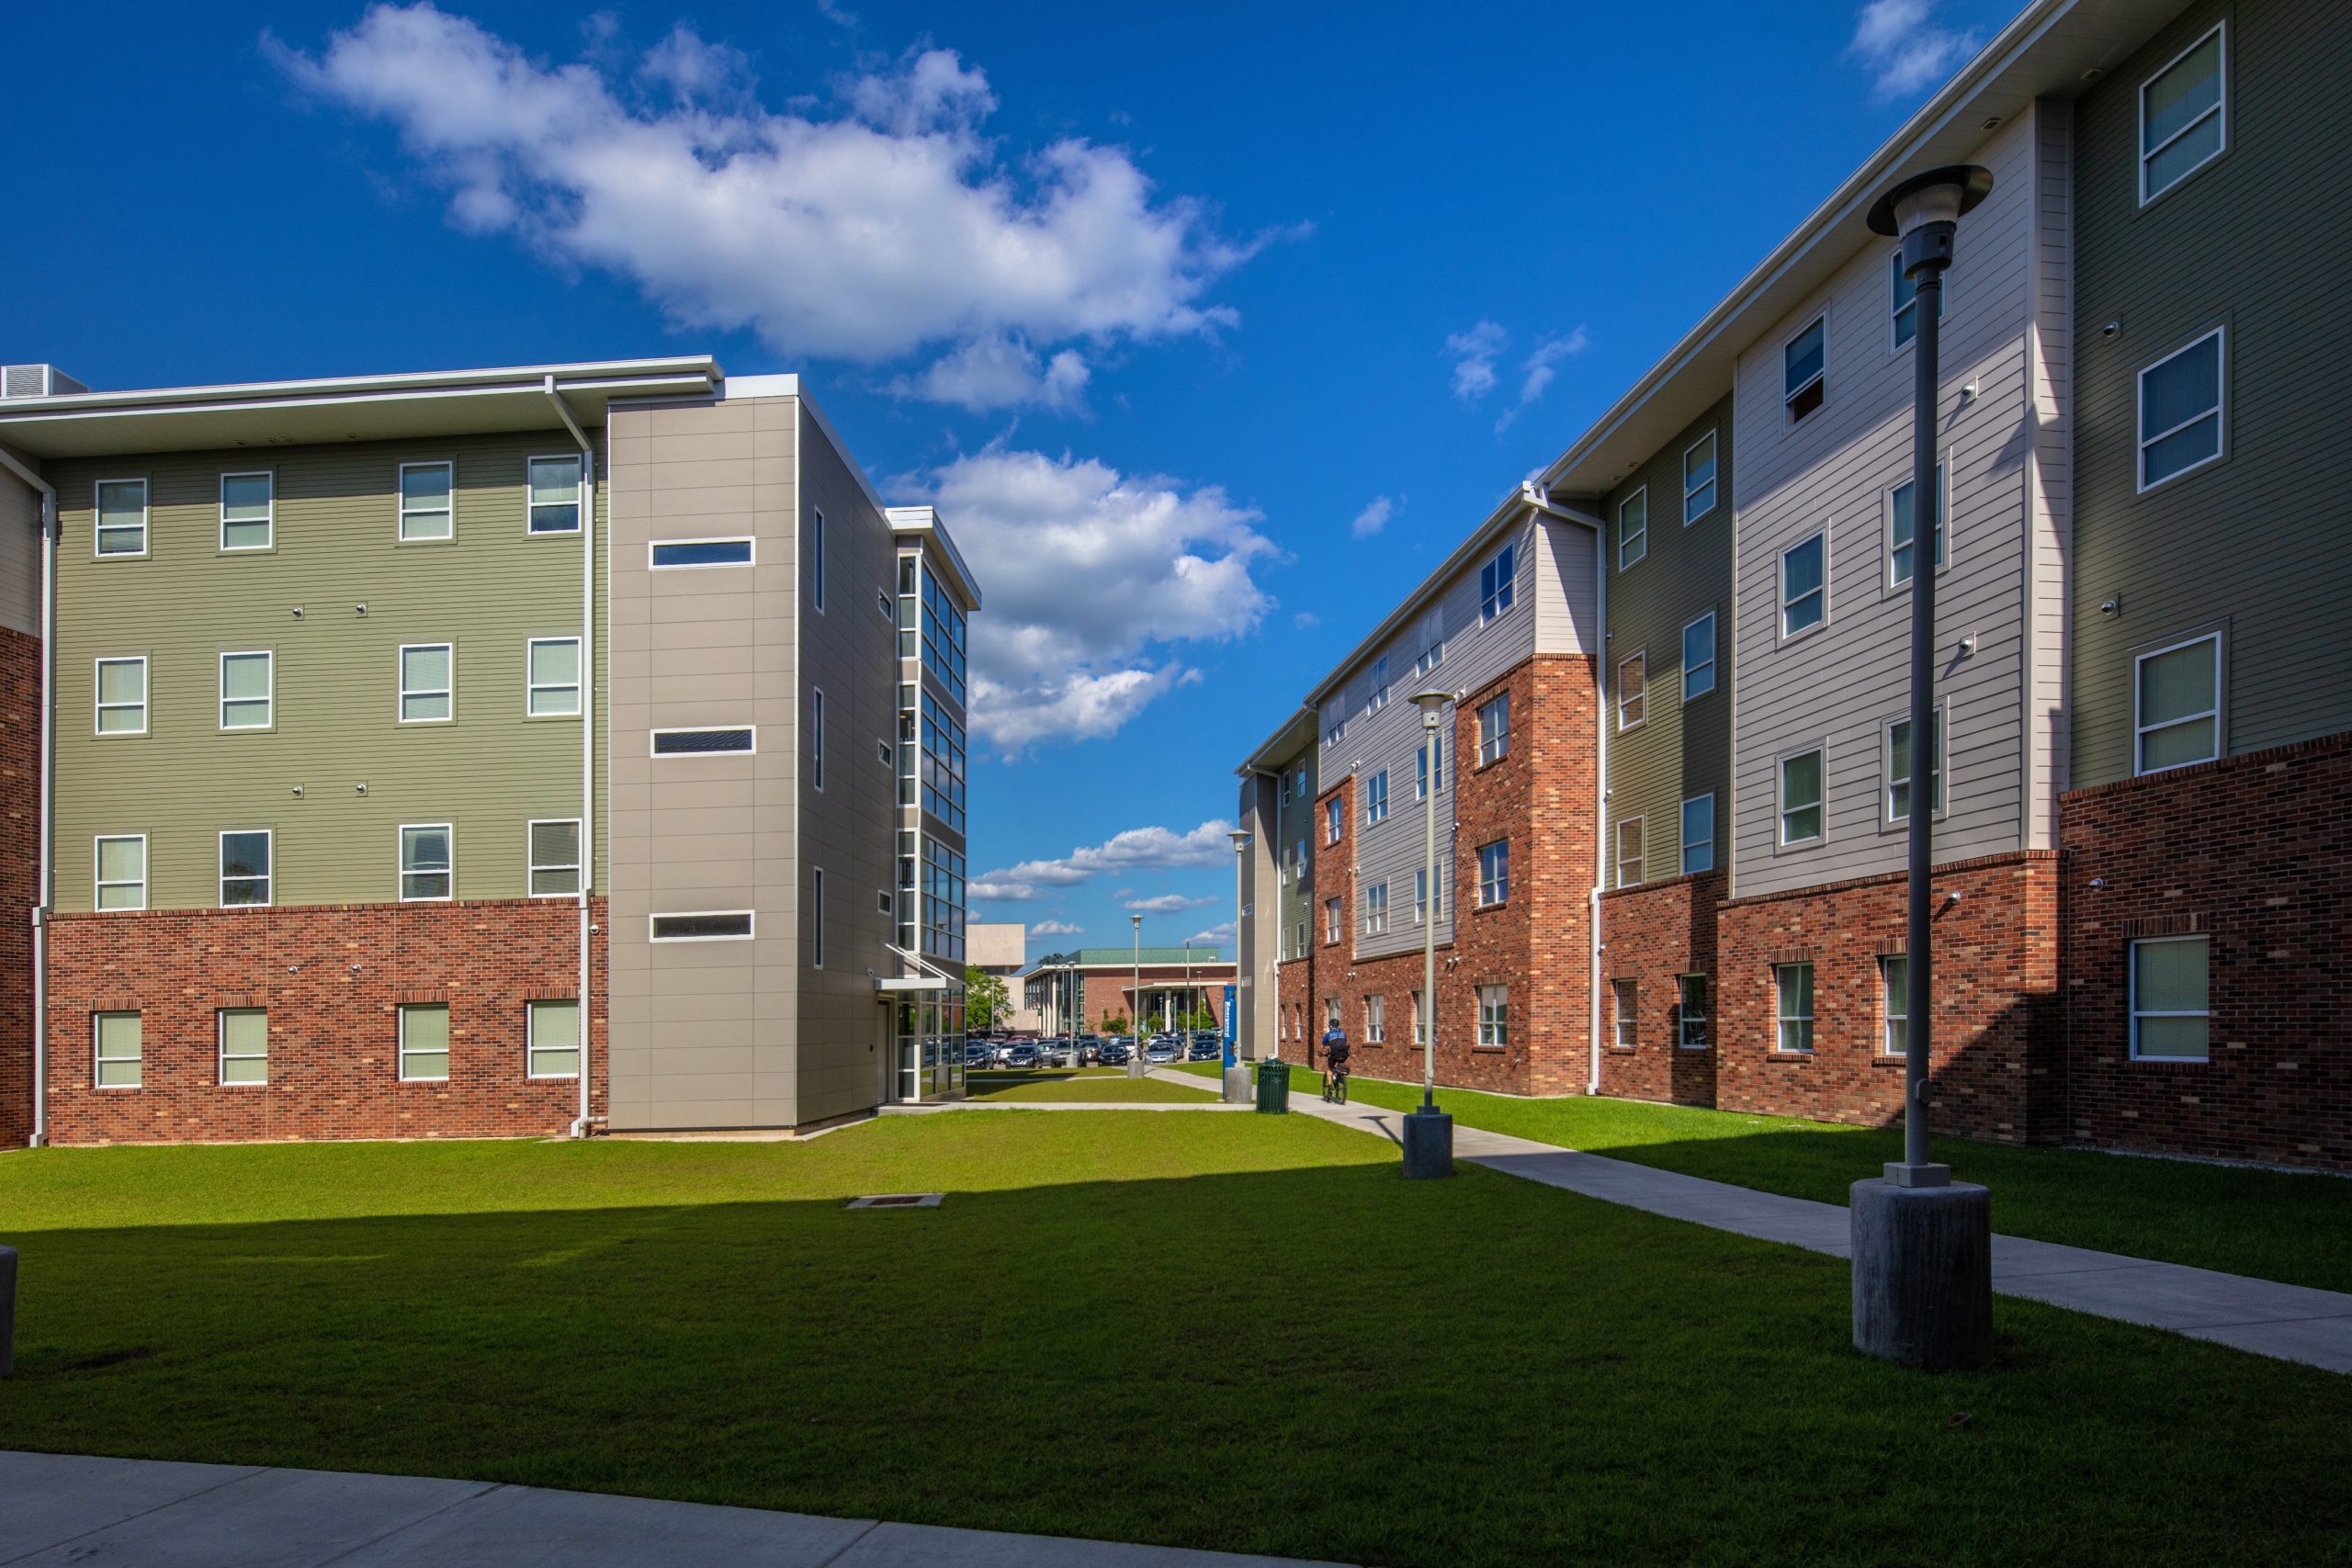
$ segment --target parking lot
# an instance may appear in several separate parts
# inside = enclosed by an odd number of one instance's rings
[[[965,1064],[967,1071],[996,1069],[1021,1071],[1100,1066],[1125,1066],[1133,1060],[1139,1044],[1133,1035],[1027,1036],[1015,1034],[998,1039],[975,1037],[967,1040]],[[1221,1060],[1224,1048],[1221,1035],[1212,1031],[1159,1032],[1144,1036],[1139,1045],[1146,1062],[1152,1066]]]

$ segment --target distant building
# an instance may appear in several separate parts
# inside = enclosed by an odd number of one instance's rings
[[[1026,928],[1020,922],[970,923],[967,927],[967,964],[1005,981],[1011,1003],[998,1023],[1012,1030],[1035,1030],[1038,1026],[1037,1010],[1024,1005],[1021,974],[1025,963]]]
[[[1224,989],[1235,980],[1235,965],[1217,947],[1198,944],[1188,947],[1089,948],[1043,957],[1024,974],[1018,999],[1036,1019],[1035,1027],[1047,1033],[1103,1032],[1106,1020],[1134,1017],[1139,969],[1142,1021],[1147,1029],[1170,1029],[1188,1012],[1221,1017]]]

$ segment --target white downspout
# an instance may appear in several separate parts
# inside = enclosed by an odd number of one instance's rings
[[[582,459],[582,527],[583,546],[581,671],[582,734],[581,866],[578,902],[580,1065],[578,1114],[569,1132],[572,1138],[586,1138],[592,1120],[593,1040],[591,987],[594,926],[591,922],[591,897],[594,855],[594,784],[595,731],[593,685],[594,635],[594,449],[558,389],[553,374],[546,377],[544,389],[561,421],[579,446]]]
[[[51,902],[53,875],[54,725],[55,540],[58,523],[55,488],[1,448],[0,464],[40,493],[42,545],[40,623],[41,702],[40,727],[40,812],[39,886],[37,902],[30,913],[32,931],[32,1124],[28,1146],[44,1146],[47,1141],[46,1105],[46,1009],[47,915]]]

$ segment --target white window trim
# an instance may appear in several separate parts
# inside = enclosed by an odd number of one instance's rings
[[[148,735],[152,723],[152,671],[148,656],[118,655],[98,657],[93,660],[94,683],[93,736],[102,740]],[[137,663],[141,669],[141,698],[139,704],[141,725],[137,729],[106,730],[101,726],[101,716],[106,707],[129,707],[128,704],[106,704],[103,700],[103,668],[107,664]]]
[[[450,822],[417,822],[398,824],[395,829],[396,887],[399,902],[453,902],[455,898],[455,843],[454,824]],[[405,866],[404,847],[405,833],[412,829],[438,829],[447,835],[449,865],[440,872],[426,870],[411,871]],[[443,874],[448,877],[449,892],[439,896],[410,896],[406,889],[406,880],[410,874],[424,875]]]
[[[1618,569],[1621,573],[1646,559],[1649,523],[1647,509],[1647,485],[1644,484],[1635,488],[1621,502],[1617,510],[1617,539]],[[1626,549],[1630,542],[1625,532],[1626,513],[1637,501],[1641,503],[1642,527],[1639,538],[1640,549],[1630,559],[1626,558]]]
[[[1509,842],[1508,838],[1475,846],[1474,860],[1477,866],[1476,900],[1474,908],[1481,909],[1501,907],[1508,902],[1510,889]],[[1499,895],[1490,899],[1487,896],[1488,879],[1486,874],[1485,850],[1500,845],[1502,852],[1503,874]]]
[[[396,654],[396,722],[401,725],[453,724],[456,715],[455,689],[457,685],[454,641],[399,645]],[[406,684],[406,653],[434,649],[445,650],[447,655],[447,687],[410,689]],[[411,719],[405,714],[407,697],[445,694],[448,700],[448,713],[441,717]]]
[[[217,658],[217,728],[222,731],[266,731],[275,728],[275,665],[274,649],[266,649],[223,650]],[[227,708],[231,699],[226,691],[226,672],[231,658],[257,658],[265,659],[268,682],[265,698],[268,707],[268,717],[260,724],[232,724],[228,722]]]
[[[1818,976],[1815,964],[1809,961],[1772,964],[1772,998],[1774,1005],[1774,1036],[1770,1049],[1772,1054],[1787,1055],[1813,1055],[1818,1048],[1814,1027],[1816,1022],[1816,1007],[1814,1001],[1808,1000],[1808,1010],[1802,1014],[1787,1013],[1782,1005],[1785,971],[1802,968],[1810,972],[1809,990],[1817,991]],[[1785,1044],[1785,1025],[1797,1021],[1806,1024],[1807,1044],[1801,1047]]]
[[[123,476],[96,479],[93,488],[93,559],[103,560],[147,558],[152,549],[152,485],[149,478]],[[140,487],[140,548],[136,551],[107,551],[100,548],[101,536],[106,526],[101,499],[105,487],[134,484]]]
[[[1617,666],[1616,720],[1620,734],[1646,724],[1647,704],[1646,653],[1645,648],[1626,656],[1619,660]],[[1626,717],[1627,698],[1625,685],[1625,667],[1638,662],[1642,667],[1641,716],[1629,721]]]
[[[749,756],[757,753],[757,726],[747,723],[660,728],[649,730],[649,756],[663,761],[691,761]],[[661,736],[681,734],[699,734],[738,730],[749,733],[751,745],[741,750],[707,750],[662,753],[658,750],[658,739]]]
[[[1365,1038],[1367,1043],[1377,1044],[1385,1043],[1385,993],[1372,993],[1364,996],[1363,1000],[1365,1018]]]
[[[110,914],[144,911],[149,906],[150,879],[152,873],[149,858],[149,835],[141,832],[97,834],[93,837],[93,913]],[[102,848],[105,843],[136,840],[141,846],[141,876],[136,884],[126,882],[107,883],[102,876]],[[103,901],[103,888],[109,886],[137,886],[140,900],[133,907],[107,908]]]
[[[2229,401],[2230,379],[2226,324],[2211,328],[2141,368],[2136,372],[2134,384],[2135,470],[2135,494],[2144,494],[2220,462],[2230,457]],[[2209,340],[2214,341],[2217,367],[2216,400],[2210,413],[2200,413],[2151,436],[2141,424],[2144,409],[2144,381],[2151,373],[2201,347]],[[2147,479],[2146,457],[2150,446],[2209,417],[2216,422],[2215,452],[2152,483]]]
[[[543,818],[527,820],[526,826],[526,897],[537,898],[577,898],[585,870],[584,860],[587,846],[582,841],[577,852],[582,858],[571,863],[538,863],[534,856],[535,830],[537,826],[560,824],[570,826],[574,829],[576,838],[580,836],[581,822],[579,818]],[[574,886],[568,891],[541,894],[531,889],[537,873],[544,871],[571,870],[574,874]]]
[[[397,467],[394,496],[396,510],[395,544],[447,545],[456,542],[456,502],[455,459],[433,459],[400,463]],[[446,511],[409,511],[403,478],[409,470],[444,468],[449,475],[448,504]],[[443,536],[422,535],[412,536],[408,531],[409,519],[413,517],[447,517],[449,531]],[[526,489],[526,525],[527,521],[527,492]]]
[[[1680,701],[1685,704],[1713,694],[1720,689],[1720,626],[1715,610],[1712,608],[1685,623],[1681,630],[1681,655],[1682,660]],[[1709,683],[1703,691],[1694,694],[1689,690],[1690,667],[1688,661],[1689,632],[1702,621],[1710,625],[1710,655],[1704,666],[1709,673]]]
[[[1344,835],[1344,812],[1340,797],[1335,795],[1323,803],[1327,847],[1340,843]]]
[[[1621,819],[1616,825],[1613,857],[1616,864],[1615,886],[1621,888],[1640,886],[1646,880],[1647,848],[1645,814]],[[1642,874],[1630,879],[1626,876],[1624,853],[1625,831],[1630,827],[1639,831],[1642,842],[1642,852],[1636,861]]]
[[[267,1035],[268,1009],[261,1008],[215,1008],[216,1028],[216,1087],[234,1089],[268,1088],[267,1064],[269,1060]],[[227,1048],[226,1017],[232,1012],[255,1012],[261,1014],[264,1021],[264,1049],[259,1054],[241,1053],[232,1057]],[[227,1064],[231,1061],[261,1061],[264,1065],[264,1077],[258,1080],[232,1080],[227,1075]]]
[[[1832,560],[1828,529],[1825,525],[1799,537],[1779,552],[1777,566],[1778,595],[1776,613],[1776,646],[1784,646],[1825,630],[1831,623],[1832,605],[1830,597]],[[1816,538],[1822,542],[1823,576],[1819,590],[1822,612],[1819,619],[1794,631],[1788,630],[1789,600],[1787,565],[1789,557]]]
[[[747,941],[753,939],[756,930],[756,912],[745,909],[731,910],[663,911],[649,914],[649,942],[673,943]],[[747,927],[741,934],[665,936],[659,931],[659,922],[665,919],[707,918],[716,916],[732,917],[744,916]]]
[[[1480,1049],[1507,1049],[1509,1030],[1509,988],[1507,984],[1480,985],[1476,990],[1477,1025],[1476,1042]],[[1494,1015],[1490,1017],[1487,997],[1489,991],[1501,993],[1501,999],[1495,1007]],[[1490,1027],[1500,1033],[1501,1038],[1489,1040]]]
[[[1677,1014],[1675,1034],[1677,1049],[1702,1051],[1711,1048],[1711,1042],[1703,1038],[1695,1044],[1690,1041],[1688,1025],[1693,1021],[1688,1010],[1688,991],[1684,982],[1694,979],[1701,981],[1702,990],[1711,989],[1709,976],[1696,973],[1677,975],[1676,979],[1676,1001]],[[1700,1012],[1695,1021],[1701,1025],[1702,1037],[1712,1016],[1711,1010]],[[1712,998],[1708,997],[1707,1007],[1712,1010]]]
[[[1716,865],[1715,847],[1717,842],[1714,806],[1715,792],[1710,791],[1684,798],[1678,815],[1679,862],[1679,874],[1693,875],[1713,871]],[[1699,800],[1708,801],[1709,836],[1703,840],[1692,840],[1687,835],[1688,806]],[[1694,842],[1704,842],[1708,849],[1709,865],[1699,872],[1693,872],[1688,867],[1689,852]]]
[[[2143,209],[2177,189],[2228,152],[2230,143],[2231,63],[2226,19],[2220,20],[2141,81],[2135,96],[2135,146],[2138,163],[2138,205]],[[2206,118],[2201,116],[2154,150],[2146,146],[2146,99],[2148,88],[2207,41],[2219,36],[2216,68],[2220,89],[2213,113],[2220,121],[2220,136],[2213,152],[2176,177],[2160,191],[2151,193],[2148,187],[2149,161],[2189,133]]]
[[[1889,265],[1886,310],[1889,358],[1909,352],[1918,337],[1916,321],[1912,339],[1896,342],[1896,320],[1901,309],[1894,304],[1894,293],[1896,281],[1902,278],[1901,248],[1897,246],[1888,253]],[[1939,321],[1948,320],[1951,312],[1951,269],[1948,266],[1944,273],[1939,297]]]
[[[582,716],[586,660],[584,639],[577,636],[556,635],[526,638],[526,699],[525,718],[529,719],[579,719]],[[533,679],[534,657],[537,647],[569,645],[577,649],[577,662],[582,679],[568,683],[539,683]],[[569,712],[533,712],[533,701],[539,693],[559,693],[568,691],[574,694],[575,707]]]
[[[1384,822],[1390,814],[1388,770],[1384,768],[1371,776],[1366,784],[1365,825],[1369,827]]]
[[[1637,979],[1631,977],[1616,977],[1610,981],[1611,1024],[1611,1047],[1617,1050],[1630,1051],[1637,1048],[1639,991]],[[1633,1005],[1630,1009],[1626,1005],[1630,995]]]
[[[1779,753],[1773,758],[1775,852],[1812,850],[1827,842],[1829,779],[1826,742],[1814,742]],[[1787,807],[1784,787],[1786,762],[1817,752],[1821,758],[1821,795],[1816,806],[1821,815],[1821,830],[1816,836],[1791,840],[1785,837]]]
[[[649,571],[739,570],[757,564],[756,536],[721,536],[653,539],[648,541],[648,568]],[[750,553],[743,561],[662,562],[656,558],[659,550],[665,547],[742,544]]]
[[[589,498],[591,473],[585,456],[576,449],[567,452],[534,454],[526,457],[525,468],[524,519],[526,537],[560,538],[578,536],[582,533],[583,513]],[[571,527],[560,529],[537,529],[532,526],[535,503],[532,499],[531,470],[538,463],[570,461],[578,467]]]
[[[2131,939],[2128,949],[2126,1001],[2129,1028],[2129,1051],[2131,1060],[2169,1063],[2206,1063],[2211,1061],[2211,932],[2199,932],[2168,936]],[[2192,942],[2204,943],[2208,953],[2209,1004],[2203,1011],[2143,1010],[2137,1004],[2137,969],[2140,953],[2143,946]],[[2199,1056],[2143,1055],[2141,1047],[2141,1021],[2144,1018],[2199,1018],[2207,1021],[2209,1040],[2206,1055]]]
[[[273,907],[275,900],[275,835],[272,828],[235,828],[217,830],[216,838],[216,897],[219,907],[225,908],[257,908]],[[226,885],[231,879],[225,870],[225,839],[232,834],[240,835],[259,834],[268,840],[268,870],[259,880],[265,884],[266,897],[258,904],[229,904]],[[256,880],[248,876],[240,880]]]
[[[1685,447],[1681,460],[1681,479],[1683,489],[1683,526],[1690,527],[1708,517],[1721,503],[1723,472],[1721,462],[1719,429],[1712,429]],[[1690,511],[1690,502],[1697,490],[1690,483],[1690,456],[1702,446],[1711,446],[1711,464],[1714,470],[1709,483],[1714,493],[1706,508],[1694,514]]]
[[[256,553],[273,550],[275,547],[276,470],[272,469],[224,471],[219,475],[217,546],[222,553]],[[266,541],[259,546],[231,546],[227,541],[227,490],[230,479],[262,478],[269,480],[269,499],[267,513],[263,520],[268,534]]]
[[[1902,1059],[1907,1053],[1893,1046],[1893,1023],[1899,1019],[1908,1024],[1907,1001],[1907,954],[1882,954],[1879,959],[1880,1021],[1875,1055],[1882,1058]],[[1893,967],[1897,962],[1906,964],[1905,993],[1901,999],[1902,1007],[1898,1011],[1897,996],[1893,984]]]
[[[2134,654],[2132,674],[2134,725],[2134,776],[2148,775],[2216,761],[2226,754],[2225,695],[2227,689],[2227,649],[2222,631],[2215,628]],[[2155,727],[2143,722],[2142,708],[2142,667],[2150,660],[2208,641],[2214,643],[2214,705],[2211,708],[2169,719]],[[2152,768],[2144,764],[2144,739],[2151,728],[2166,728],[2210,716],[2214,722],[2213,753],[2209,757]]]
[[[537,1045],[536,1030],[538,1004],[573,1005],[580,1033],[573,1047],[548,1047],[551,1050],[571,1049],[578,1057],[585,1058],[584,1039],[587,1030],[587,1010],[575,998],[526,998],[525,1006],[526,1019],[526,1081],[576,1081],[581,1076],[579,1069],[565,1073],[539,1073],[533,1070],[533,1059],[540,1048]]]
[[[396,1006],[396,1077],[400,1082],[435,1083],[450,1081],[450,1066],[446,1058],[454,1055],[454,1028],[449,1031],[450,1037],[443,1048],[436,1051],[417,1053],[421,1055],[440,1055],[445,1056],[445,1066],[441,1076],[435,1077],[412,1076],[408,1069],[410,1052],[406,1043],[406,1026],[410,1010],[413,1008],[439,1008],[447,1017],[451,1011],[450,1004],[446,1003],[402,1003]]]
[[[1894,816],[1892,802],[1893,778],[1892,739],[1894,727],[1910,722],[1908,712],[1883,720],[1880,728],[1879,822],[1883,831],[1907,830],[1909,815]],[[1949,815],[1952,794],[1949,764],[1950,740],[1949,700],[1935,705],[1937,752],[1934,772],[1942,781],[1942,805],[1932,809],[1931,819],[1940,821]],[[1915,777],[1907,781],[1916,791],[1918,780]]]
[[[1498,572],[1492,609],[1482,587],[1480,597],[1479,623],[1482,627],[1499,619],[1516,606],[1517,545],[1516,540],[1499,547],[1480,567],[1482,580],[1487,567],[1498,567],[1506,555],[1511,559],[1511,574],[1507,581]],[[1510,603],[1502,603],[1507,594]]]
[[[1894,496],[1904,486],[1916,482],[1907,468],[1904,476],[1882,489],[1882,589],[1884,598],[1907,593],[1913,578],[1895,576]],[[1948,572],[1952,563],[1954,535],[1951,503],[1951,461],[1947,453],[1939,453],[1933,479],[1938,488],[1938,512],[1942,520],[1942,558],[1935,568],[1939,578]],[[1915,501],[1913,552],[1915,575],[1920,542],[1918,509]],[[1935,541],[1932,520],[1928,543],[1931,550]]]
[[[92,1087],[101,1092],[135,1091],[143,1088],[144,1049],[143,1010],[109,1009],[95,1010],[91,1013],[91,1030],[93,1073]],[[134,1058],[104,1056],[100,1021],[105,1018],[124,1016],[140,1018],[141,1046],[139,1057]],[[137,1061],[140,1070],[139,1082],[108,1084],[103,1082],[103,1064],[109,1062]]]
[[[1826,331],[1826,309],[1812,315],[1793,332],[1782,339],[1780,347],[1783,371],[1781,402],[1784,433],[1796,427],[1802,419],[1792,414],[1791,406],[1806,389],[1819,382],[1823,391],[1822,400],[1813,412],[1826,406],[1826,383],[1828,340]],[[1792,389],[1787,382],[1788,361],[1787,349],[1818,324],[1821,328],[1822,363],[1820,370]]]
[[[1510,732],[1509,694],[1506,690],[1473,710],[1478,739],[1478,769],[1490,766],[1507,759],[1510,753]],[[1488,736],[1486,716],[1490,709],[1498,710],[1503,723],[1492,736]],[[1494,749],[1489,756],[1490,746]]]

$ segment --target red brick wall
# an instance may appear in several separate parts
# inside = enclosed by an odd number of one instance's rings
[[[1521,818],[1521,840],[1514,843],[1511,900],[1526,898],[1528,998],[1523,1005],[1516,988],[1511,998],[1514,1044],[1528,1047],[1524,1092],[1547,1095],[1586,1092],[1591,1080],[1592,894],[1597,875],[1597,778],[1599,705],[1596,660],[1581,657],[1544,657],[1527,666],[1532,713],[1529,815]],[[1471,750],[1456,754],[1476,756],[1473,712]],[[1521,699],[1513,695],[1514,727]]]
[[[28,1141],[32,1120],[31,912],[39,897],[40,644],[37,637],[0,628],[0,1147],[18,1146]]]
[[[1724,1109],[1865,1124],[1900,1121],[1904,1101],[1902,1059],[1881,1055],[1880,955],[1904,951],[1905,880],[1900,874],[1724,903],[1718,913],[1718,1105]],[[1931,1066],[1935,1126],[1942,1132],[2010,1142],[2047,1135],[2056,990],[2056,855],[2039,851],[1951,863],[1936,873],[1935,986],[1939,998]],[[1773,964],[1810,959],[1814,965],[1815,1045],[1810,1056],[1778,1052]]]
[[[1727,879],[1717,870],[1604,893],[1601,900],[1603,998],[1601,1092],[1606,1095],[1705,1106],[1716,1103],[1716,1056],[1713,1043],[1718,1004],[1713,994],[1716,971],[1716,909]],[[1694,973],[1709,978],[1709,1025],[1703,1050],[1679,1047],[1679,978]],[[1634,984],[1636,1042],[1630,1049],[1617,1045],[1614,986],[1628,979]]]
[[[1316,966],[1311,956],[1277,964],[1277,1057],[1311,1065],[1317,1059],[1313,1046],[1320,1032],[1314,986]]]
[[[578,1112],[578,1081],[526,1077],[525,1003],[578,996],[578,904],[564,899],[58,915],[50,926],[49,1127],[56,1144],[544,1135],[564,1134]],[[403,1083],[398,1079],[395,1006],[405,1001],[449,1004],[452,1062],[447,1083]],[[227,1005],[269,1009],[269,1082],[265,1086],[219,1085],[215,1010]],[[117,1010],[142,1012],[142,1088],[95,1089],[92,1012]],[[605,1114],[606,946],[594,938],[588,1026],[593,1115]],[[605,926],[605,900],[595,898],[591,918]]]
[[[2066,1067],[2065,1136],[2114,1147],[2352,1170],[2352,735],[2338,736],[2071,793],[2062,800],[2067,981],[2063,1022]],[[2133,1061],[2130,1054],[2126,946],[2132,937],[2205,931],[2211,939],[2210,1059],[2203,1063]]]

